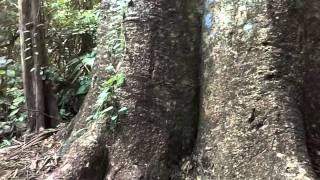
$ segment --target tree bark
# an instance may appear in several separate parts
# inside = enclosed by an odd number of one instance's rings
[[[33,130],[36,125],[35,123],[36,121],[35,117],[36,119],[35,111],[33,111],[35,108],[35,95],[33,91],[33,76],[31,71],[34,65],[33,66],[32,53],[33,55],[32,48],[32,43],[31,39],[32,37],[31,33],[32,29],[30,25],[30,22],[32,22],[32,18],[30,13],[28,12],[31,12],[31,5],[29,1],[25,0],[19,0],[18,3],[19,3],[20,35],[21,56],[21,60],[23,79],[24,92],[26,99],[27,114],[28,120],[29,130]]]
[[[319,157],[320,147],[319,135],[320,129],[320,123],[319,119],[320,115],[319,111],[320,105],[320,98],[319,94],[320,90],[320,73],[319,50],[320,34],[319,30],[320,26],[320,23],[318,15],[320,11],[320,2],[316,0],[310,0],[305,3],[305,15],[303,19],[304,20],[302,24],[304,28],[303,27],[302,43],[301,45],[303,49],[304,67],[305,72],[304,74],[302,94],[304,99],[304,103],[303,103],[301,108],[303,112],[303,116],[305,121],[307,143],[309,155],[315,171],[320,178],[320,161]]]
[[[21,49],[21,55],[23,79],[24,91],[26,98],[26,104],[28,115],[28,123],[30,131],[38,131],[46,128],[55,127],[58,123],[59,119],[58,108],[49,83],[44,84],[45,72],[49,65],[47,54],[45,39],[45,31],[44,20],[41,8],[41,0],[35,0],[30,1],[26,0],[19,0],[20,29]]]
[[[63,178],[70,179],[82,179],[86,177],[97,179],[103,175],[107,179],[163,179],[178,178],[179,170],[179,163],[182,157],[191,153],[192,148],[196,133],[196,127],[198,115],[198,72],[200,60],[199,53],[200,20],[196,0],[184,1],[156,0],[152,1],[143,0],[135,1],[102,1],[102,20],[100,30],[100,41],[98,51],[98,59],[94,69],[95,73],[93,86],[86,98],[79,114],[75,117],[68,128],[72,131],[63,149],[63,164],[48,178],[55,179]],[[127,107],[128,113],[119,117],[116,128],[111,131],[110,127],[111,121],[109,115],[94,122],[89,123],[85,120],[94,113],[94,106],[101,91],[101,84],[111,76],[105,70],[111,63],[117,71],[126,74],[126,83],[116,91],[114,106],[119,108]],[[114,49],[123,41],[113,42],[119,38],[119,33],[125,42],[125,48],[117,54]],[[95,166],[99,162],[101,166]]]
[[[33,55],[32,55],[34,63],[33,80],[35,99],[36,121],[36,125],[35,129],[40,130],[45,128],[45,117],[43,112],[45,112],[45,107],[44,84],[43,80],[44,72],[44,62],[47,61],[46,52],[45,48],[46,48],[44,32],[44,28],[43,30],[44,25],[42,19],[42,13],[40,4],[40,0],[32,0],[31,3],[32,11],[30,12],[32,17],[32,26],[33,24],[32,35]]]
[[[316,0],[307,2],[286,0],[280,1],[273,0],[251,1],[241,0],[235,1],[225,0],[221,1],[207,1],[205,7],[203,40],[204,54],[200,125],[195,154],[197,162],[197,167],[193,173],[193,178],[206,179],[310,179],[316,178],[308,154],[304,124],[309,130],[311,124],[316,122],[319,113],[314,111],[319,103],[316,99],[310,104],[312,96],[318,97],[319,88],[314,83],[319,75],[318,63],[314,58],[318,50],[314,50],[319,40],[315,41],[318,37],[319,23],[309,24],[319,11],[319,4]],[[309,104],[303,109],[303,104]],[[315,103],[315,108],[309,109]],[[306,137],[313,136],[314,132]],[[310,8],[314,10],[311,15]],[[308,13],[308,18],[303,14]],[[304,97],[309,95],[309,100]],[[307,70],[304,68],[313,66]]]

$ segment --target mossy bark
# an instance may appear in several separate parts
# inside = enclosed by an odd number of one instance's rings
[[[64,150],[61,165],[50,177],[54,179],[64,178],[69,179],[82,179],[91,174],[96,174],[93,178],[99,179],[102,173],[106,179],[161,179],[178,178],[180,159],[190,153],[195,139],[198,114],[198,72],[200,61],[199,53],[201,24],[196,0],[185,1],[157,0],[152,1],[144,0],[138,0],[124,1],[102,1],[102,20],[100,30],[100,41],[98,49],[98,58],[95,68],[94,83],[79,113],[70,125],[69,129],[72,130]],[[111,76],[105,69],[111,64],[119,72],[125,73],[126,81],[124,85],[115,91],[115,107],[127,107],[128,113],[119,117],[115,130],[110,130],[110,115],[87,124],[86,119],[94,112],[94,106],[100,91],[101,84]],[[97,158],[102,165],[96,168]]]
[[[306,29],[304,15],[309,9],[302,1],[285,0],[281,1],[273,0],[224,0],[220,1],[207,1],[205,7],[203,40],[204,50],[201,115],[199,134],[195,155],[197,162],[197,168],[193,175],[201,179],[312,179],[316,177],[312,168],[306,144],[304,115],[306,111],[301,108],[304,103],[309,104],[310,100],[306,100],[303,95],[304,84],[310,79],[306,74],[318,76],[319,67],[314,67],[317,71],[305,70],[305,63],[311,64],[306,58],[305,33]],[[313,89],[315,86],[309,82],[307,89]],[[316,32],[315,26],[307,31]]]

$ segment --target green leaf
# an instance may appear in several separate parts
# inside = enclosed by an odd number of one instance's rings
[[[110,111],[114,108],[113,106],[109,106],[109,107],[105,109],[102,111],[100,112],[103,114]]]
[[[108,98],[110,93],[107,91],[103,91],[98,97],[97,101],[95,105],[97,107],[99,107],[103,105],[104,103]]]
[[[19,106],[21,103],[25,102],[25,100],[24,96],[20,96],[18,97],[13,100],[13,104],[11,105],[15,106]]]
[[[81,62],[81,59],[77,58],[73,58],[75,59],[70,60],[67,65],[67,67],[69,67],[75,64],[77,64]]]
[[[118,111],[119,115],[127,114],[128,112],[128,108],[124,107],[123,107],[119,110]]]
[[[17,122],[22,122],[26,120],[27,116],[25,113],[21,115],[17,120]]]
[[[122,73],[118,73],[120,74],[117,74],[116,78],[117,84],[116,82],[116,87],[119,87],[124,84],[125,80],[125,75]]]
[[[16,77],[16,74],[14,70],[7,70],[7,76],[12,78]]]
[[[12,144],[11,141],[4,139],[3,138],[1,145],[0,143],[0,147],[4,147],[9,146]]]
[[[106,87],[111,87],[114,83],[116,80],[115,76],[112,77],[103,83],[103,87],[108,88]]]
[[[61,114],[59,115],[63,115],[67,112],[66,111],[65,109],[60,109],[59,113]]]
[[[118,116],[119,115],[113,115],[111,118],[110,129],[112,130],[116,127]]]
[[[76,95],[80,95],[85,94],[87,93],[89,89],[89,85],[85,84],[83,85],[81,85],[76,93]]]
[[[18,113],[20,109],[20,108],[13,110],[9,115],[8,117],[12,117]]]
[[[95,114],[96,116],[95,120],[96,119],[103,117],[105,114],[113,109],[113,106],[111,106],[107,108],[100,112],[98,112]]]
[[[118,116],[119,115],[114,115],[111,117],[111,121],[114,122],[117,120]]]
[[[0,75],[5,75],[6,74],[6,70],[0,70]]]
[[[9,109],[13,110],[17,108],[18,107],[14,105],[10,105]]]
[[[106,70],[105,68],[106,72],[111,73],[112,73],[112,74],[116,72],[115,68],[111,65],[110,64],[107,68],[106,66]]]
[[[84,58],[82,61],[83,64],[88,65],[92,67],[94,64],[96,58],[94,57],[86,57],[88,58]]]

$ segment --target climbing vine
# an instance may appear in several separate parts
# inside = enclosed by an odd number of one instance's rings
[[[93,110],[93,114],[87,118],[87,121],[94,121],[103,118],[107,115],[111,115],[110,128],[110,129],[114,129],[117,123],[117,120],[120,115],[123,115],[127,113],[127,108],[125,107],[119,108],[114,105],[115,103],[116,95],[115,90],[119,88],[120,86],[124,84],[125,80],[125,75],[122,73],[116,73],[113,75],[108,79],[104,81],[100,88],[100,93],[95,104],[94,105]],[[113,67],[108,67],[111,68]]]
[[[110,75],[109,78],[104,81],[100,87],[100,93],[94,106],[93,110],[93,114],[87,118],[87,121],[92,121],[100,119],[106,116],[106,115],[110,115],[111,120],[110,123],[110,129],[115,129],[119,116],[126,114],[128,110],[126,107],[116,107],[115,105],[116,95],[115,90],[125,83],[125,74],[119,71],[118,67],[116,68],[111,64],[118,64],[122,62],[125,57],[126,45],[125,33],[125,29],[123,24],[123,20],[128,6],[128,1],[120,1],[111,2],[111,6],[108,13],[113,14],[108,25],[108,32],[106,41],[106,45],[107,51],[111,54],[111,58],[112,62],[105,70]]]

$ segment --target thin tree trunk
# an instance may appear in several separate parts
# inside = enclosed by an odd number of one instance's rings
[[[72,131],[62,151],[64,163],[48,178],[54,179],[65,178],[84,179],[82,178],[98,179],[102,175],[108,179],[171,179],[178,178],[180,161],[185,156],[191,153],[195,137],[198,114],[198,69],[200,61],[199,54],[200,18],[197,9],[198,2],[195,0],[189,1],[153,0],[155,1],[140,0],[138,1],[124,1],[118,2],[106,1],[102,3],[103,18],[100,30],[100,42],[98,50],[99,57],[95,69],[95,81],[78,115],[71,123],[70,127]],[[91,124],[84,121],[95,112],[93,107],[97,101],[97,96],[101,93],[100,86],[111,76],[106,73],[106,68],[111,64],[126,76],[126,82],[122,88],[116,90],[116,99],[113,105],[118,109],[124,107],[128,109],[127,115],[119,116],[115,130],[110,130],[111,121],[109,116],[99,119]],[[125,56],[121,56],[113,50],[125,41],[126,47],[120,52]],[[118,33],[122,39],[113,45],[114,40],[119,39]],[[120,31],[117,31],[117,27],[121,27]],[[95,166],[98,162],[102,166]]]
[[[304,112],[301,107],[304,101],[302,93],[305,70],[305,47],[303,38],[305,29],[304,24],[306,11],[300,1],[278,0],[249,1],[243,0],[235,1],[223,0],[207,3],[204,17],[205,23],[203,42],[204,42],[204,67],[202,89],[202,104],[199,134],[195,154],[197,161],[197,167],[193,177],[204,179],[311,179],[315,178],[307,150],[303,116]]]
[[[45,52],[46,45],[44,39],[44,33],[43,28],[44,26],[42,21],[42,14],[40,4],[40,0],[32,0],[31,3],[32,10],[31,12],[33,27],[32,32],[33,38],[32,36],[33,52],[34,69],[33,73],[34,73],[33,79],[35,95],[35,99],[36,121],[36,130],[40,130],[45,128],[45,117],[44,115],[45,109],[44,82],[42,78],[44,77],[44,69],[42,69],[45,61],[48,61],[44,58],[48,58],[46,56],[46,50]]]
[[[33,61],[32,42],[31,38],[32,38],[31,32],[32,28],[31,24],[32,20],[31,14],[29,13],[31,10],[31,6],[30,1],[26,0],[19,0],[19,6],[20,28],[20,34],[21,56],[21,60],[23,79],[24,92],[26,99],[27,114],[28,114],[27,118],[28,120],[29,130],[32,131],[34,130],[36,117],[34,109],[35,109],[35,95],[33,91],[33,76],[31,71],[33,67]]]
[[[45,84],[44,81],[46,68],[49,66],[45,40],[45,32],[44,19],[41,10],[41,0],[19,0],[20,25],[21,47],[21,53],[23,77],[23,82],[26,99],[26,104],[28,113],[29,129],[31,131],[38,131],[48,127],[53,127],[58,124],[59,115],[58,112],[58,107],[51,88],[50,87],[50,83]]]

